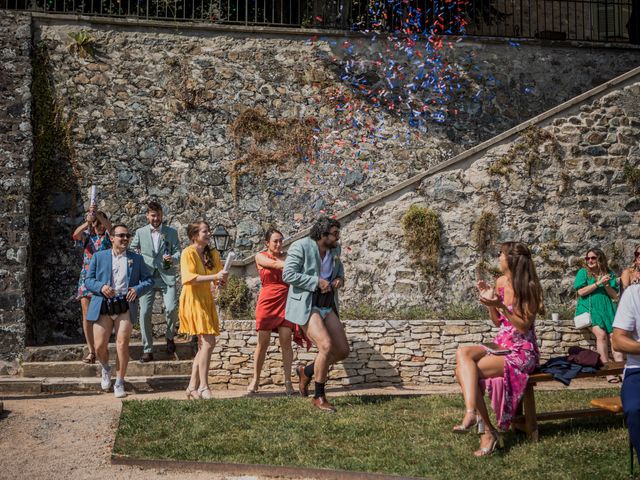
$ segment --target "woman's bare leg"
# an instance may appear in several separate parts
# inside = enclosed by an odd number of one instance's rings
[[[202,341],[202,353],[198,361],[200,389],[208,388],[208,376],[210,363],[211,353],[215,345],[215,335],[201,335]],[[200,351],[198,353],[200,356]]]
[[[478,361],[477,366],[480,378],[483,379],[499,377],[503,377],[504,373],[504,357],[491,355],[486,355]],[[485,433],[481,436],[480,443],[480,448],[489,447],[494,440],[492,432],[496,431],[491,423],[483,396],[478,387],[476,401],[476,410],[484,422],[485,426]]]
[[[249,384],[247,390],[249,391],[253,391],[257,390],[260,381],[260,377],[270,340],[271,335],[271,331],[265,330],[259,330],[254,358],[254,373],[253,378]]]
[[[82,313],[82,326],[85,339],[90,353],[93,353],[95,356],[95,351],[96,351],[93,332],[93,327],[92,322],[87,321],[87,313],[90,302],[90,298],[86,297],[82,297],[80,300]]]
[[[605,330],[597,326],[592,326],[592,332],[596,338],[596,349],[598,353],[603,364],[608,362],[608,336]]]
[[[193,360],[191,376],[188,388],[191,390],[197,390],[199,386],[200,377],[199,376],[199,356],[202,349],[202,343],[201,336],[197,336],[198,346],[198,350]]]
[[[461,387],[466,409],[463,425],[467,425],[473,422],[473,411],[477,410],[477,401],[479,389],[479,379],[480,377],[477,363],[487,355],[485,348],[480,346],[467,346],[458,348],[456,355],[456,376]]]
[[[292,330],[288,327],[279,327],[278,331],[280,347],[282,351],[284,378],[284,382],[291,382],[291,376],[293,356],[292,341]]]

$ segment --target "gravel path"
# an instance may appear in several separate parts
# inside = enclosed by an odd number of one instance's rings
[[[215,475],[210,472],[194,471],[189,472],[161,469],[142,469],[138,467],[111,465],[110,458],[122,402],[109,394],[72,394],[4,397],[4,413],[0,418],[0,450],[2,457],[0,478],[27,478],[31,480],[61,478],[66,480],[107,478],[118,479],[141,479],[164,478],[192,480],[206,479],[251,480],[272,478],[267,476],[243,476]],[[336,394],[412,394],[453,393],[460,391],[456,386],[432,386],[427,389],[411,388],[389,388],[339,392]],[[185,399],[184,391],[130,395],[129,399],[143,399],[164,398]],[[572,382],[571,388],[591,388],[612,386],[603,381],[581,380]],[[214,391],[217,398],[240,396],[244,394],[244,390]]]

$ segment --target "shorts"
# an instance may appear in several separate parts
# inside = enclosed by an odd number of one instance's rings
[[[321,307],[313,306],[311,310],[312,313],[317,312],[320,316],[323,321],[329,313],[333,311],[333,307]]]

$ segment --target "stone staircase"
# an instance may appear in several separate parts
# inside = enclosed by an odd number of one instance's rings
[[[89,351],[84,344],[48,346],[26,347],[23,364],[21,376],[0,376],[0,393],[56,393],[80,391],[100,391],[100,368],[98,364],[89,365],[81,361]],[[136,341],[130,345],[130,362],[127,369],[126,386],[128,390],[136,392],[166,391],[186,388],[190,374],[194,352],[191,342],[176,340],[176,353],[170,357],[163,342],[154,345],[154,362],[142,363],[138,361],[142,354],[142,344]],[[115,343],[109,344],[111,365],[115,364]]]

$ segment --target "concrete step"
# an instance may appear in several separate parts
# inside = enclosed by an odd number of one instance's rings
[[[27,378],[46,377],[99,377],[101,370],[99,364],[88,364],[78,361],[64,361],[60,362],[24,362],[22,365],[23,371],[22,376]],[[127,375],[148,377],[162,375],[190,375],[192,366],[192,360],[167,360],[163,361],[155,361],[147,363],[141,363],[137,361],[130,361],[127,370]],[[113,356],[111,358],[111,365],[114,366],[115,360]]]
[[[31,394],[77,392],[101,392],[100,378],[84,377],[54,377],[24,378],[12,376],[0,376],[0,394]],[[168,375],[164,376],[127,376],[125,380],[125,390],[140,393],[145,392],[168,391],[186,389],[189,381],[189,375]]]
[[[34,346],[25,348],[24,359],[25,362],[48,362],[81,361],[88,353],[88,347],[83,344],[75,344],[71,345]],[[193,358],[195,353],[190,342],[182,341],[176,341],[176,352],[174,356],[170,356],[166,351],[166,345],[164,341],[159,341],[154,344],[153,349],[154,360],[188,360]],[[132,360],[138,360],[142,354],[142,344],[139,342],[131,342],[129,349],[130,356]],[[110,356],[114,358],[116,349],[114,343],[109,343]]]

